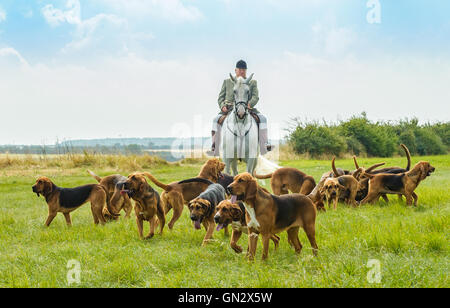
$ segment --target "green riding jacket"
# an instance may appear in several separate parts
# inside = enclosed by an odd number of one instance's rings
[[[219,94],[218,102],[221,112],[222,108],[228,104],[234,104],[235,99],[234,96],[234,84],[230,77],[229,79],[224,80],[222,88]],[[257,85],[257,80],[251,80],[249,86],[250,90],[249,97],[249,102],[251,109],[252,107],[252,112],[258,113],[258,111],[255,107],[259,100],[259,95]]]

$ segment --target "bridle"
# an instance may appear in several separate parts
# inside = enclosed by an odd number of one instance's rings
[[[246,102],[237,102],[239,103],[235,103],[234,110],[235,108],[235,116],[239,118],[241,120],[245,119],[246,115],[247,117],[248,111],[248,106]],[[245,111],[244,116],[242,119],[238,117],[238,114],[237,116],[239,106],[243,106]]]
[[[234,108],[234,115],[237,126],[236,124],[236,126],[238,129],[240,133],[241,131],[239,128],[239,120],[244,120],[244,123],[248,115],[248,106],[246,102],[236,102]],[[234,136],[239,137],[246,137],[249,133],[253,125],[253,121],[250,121],[250,125],[248,129],[245,133],[244,135],[235,133],[229,126],[229,122],[227,122],[227,127],[228,129]],[[242,119],[238,117],[237,113],[238,111],[239,106],[242,106],[240,105],[244,106],[245,112],[244,116]]]

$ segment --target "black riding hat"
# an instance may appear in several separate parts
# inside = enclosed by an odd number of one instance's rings
[[[241,60],[237,62],[236,67],[238,69],[247,69],[247,63],[243,60]]]

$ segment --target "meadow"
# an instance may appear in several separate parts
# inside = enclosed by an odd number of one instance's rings
[[[250,263],[243,254],[235,254],[229,246],[230,238],[219,232],[214,234],[214,240],[206,247],[200,247],[205,231],[194,231],[186,209],[172,231],[165,229],[164,234],[145,241],[139,240],[134,214],[131,219],[124,219],[101,226],[94,226],[89,204],[72,213],[73,227],[68,228],[61,213],[57,216],[49,228],[43,226],[48,213],[45,200],[32,193],[31,187],[38,176],[47,175],[60,187],[69,187],[96,182],[86,172],[87,167],[102,176],[117,173],[126,175],[135,171],[149,171],[161,181],[166,183],[197,176],[202,160],[187,160],[172,164],[150,157],[78,156],[59,158],[3,156],[0,161],[0,287],[67,287],[68,260],[77,260],[81,267],[80,284],[73,284],[69,287],[347,287],[449,287],[450,155],[413,157],[413,164],[421,160],[430,161],[437,171],[418,186],[419,203],[418,207],[409,207],[392,195],[390,203],[380,202],[355,208],[340,203],[337,211],[329,210],[325,213],[319,213],[317,220],[317,242],[319,246],[319,256],[314,258],[308,241],[302,229],[299,234],[304,250],[298,256],[288,244],[285,232],[281,236],[280,248],[275,251],[271,243],[268,261],[261,261],[261,242],[258,243],[257,259]],[[323,172],[330,170],[330,160],[285,159],[279,165],[295,167],[319,179]],[[364,166],[383,161],[390,165],[406,166],[405,157],[390,158],[360,158],[359,163]],[[366,266],[371,259],[379,260],[381,267],[381,283],[370,283],[367,278],[370,268]],[[352,169],[354,163],[349,159],[337,160],[338,167]],[[239,245],[246,247],[247,236],[243,235]]]

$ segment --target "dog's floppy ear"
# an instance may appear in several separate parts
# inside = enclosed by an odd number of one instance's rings
[[[188,209],[191,209],[192,208],[192,204],[195,200],[196,202],[196,199],[192,199],[194,200],[189,201],[187,205]]]
[[[44,182],[43,195],[47,196],[49,194],[53,191],[53,183],[49,181],[46,181]]]
[[[256,198],[256,195],[258,187],[256,180],[252,178],[253,179],[250,179],[247,185],[247,190],[245,195],[245,199],[252,199]]]
[[[202,204],[203,206],[207,208],[211,207],[211,202],[205,199],[198,199],[197,202]]]
[[[319,192],[322,196],[325,192],[326,190],[325,184],[319,191]]]
[[[421,171],[420,178],[421,180],[425,180],[427,176],[428,171],[427,164],[429,163],[424,162],[420,162],[420,173]]]
[[[138,191],[140,192],[144,192],[147,182],[146,182],[145,178],[141,177],[143,178],[140,178],[140,182],[138,187]]]

